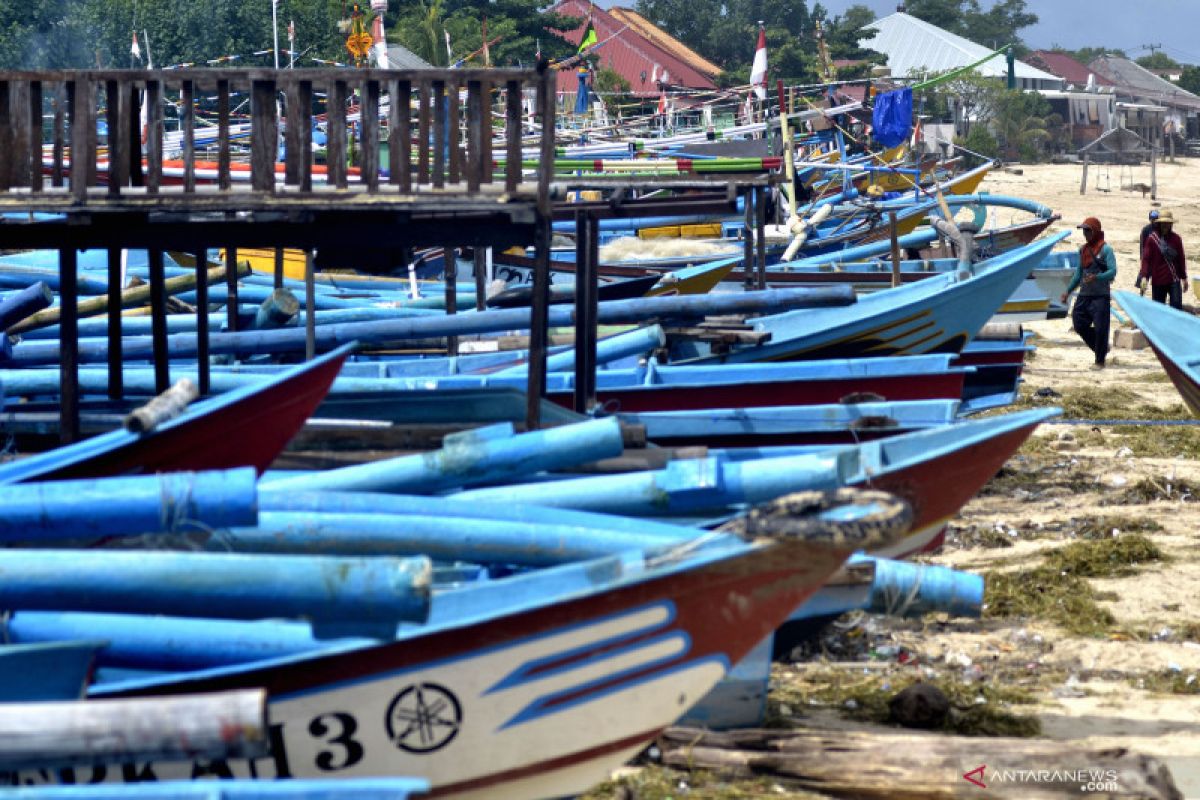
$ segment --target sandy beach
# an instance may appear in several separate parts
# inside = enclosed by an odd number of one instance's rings
[[[769,716],[776,726],[892,730],[862,719],[862,686],[886,689],[915,679],[962,687],[980,703],[1007,688],[1027,694],[1019,703],[997,703],[1002,710],[1037,719],[1043,737],[1093,748],[1128,748],[1161,759],[1186,797],[1200,797],[1200,551],[1197,536],[1200,505],[1200,429],[1046,424],[952,525],[945,548],[923,561],[992,575],[1028,573],[1061,548],[1112,541],[1138,543],[1147,539],[1160,555],[1107,576],[1086,578],[1099,612],[1109,615],[1085,632],[1067,630],[1074,622],[1038,616],[999,616],[989,607],[980,621],[930,617],[912,622],[861,614],[840,618],[798,662],[775,665]],[[1099,217],[1118,258],[1117,289],[1132,289],[1137,273],[1137,241],[1151,207],[1171,209],[1190,257],[1200,242],[1200,161],[1158,165],[1158,202],[1121,186],[1150,182],[1150,167],[1092,167],[1087,194],[1080,195],[1080,165],[1024,165],[992,174],[982,189],[1041,200],[1063,216],[1052,230],[1072,229],[1087,216]],[[1092,357],[1064,319],[1032,323],[1037,351],[1027,362],[1020,406],[1063,405],[1069,417],[1185,419],[1190,417],[1150,349],[1111,351],[1108,370],[1088,371]],[[787,783],[732,783],[646,767],[594,793],[590,797],[670,797],[686,786],[691,797],[751,797],[789,794]],[[996,225],[1020,220],[1019,213],[1002,210]],[[989,763],[987,739],[978,741],[980,763]],[[1083,237],[1075,230],[1064,246],[1078,247]]]

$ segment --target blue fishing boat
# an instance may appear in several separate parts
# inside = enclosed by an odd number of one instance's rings
[[[741,529],[756,540],[749,545],[729,535],[680,546],[678,542],[658,553],[634,553],[543,570],[446,592],[435,599],[428,624],[401,629],[393,642],[96,687],[91,697],[146,696],[257,686],[267,688],[274,733],[270,758],[224,763],[230,777],[319,777],[336,765],[340,776],[418,775],[444,796],[483,792],[511,798],[561,796],[584,790],[631,756],[700,697],[833,573],[856,548],[880,546],[908,525],[896,504],[870,496],[853,506],[837,504],[806,524],[815,533],[797,536],[781,508],[747,518]],[[206,773],[192,765],[146,764],[160,780]]]
[[[1117,292],[1114,297],[1146,338],[1170,379],[1193,415],[1200,416],[1200,347],[1196,346],[1200,338],[1200,322],[1191,314],[1128,292]]]
[[[802,314],[786,313],[757,319],[753,330],[771,334],[770,341],[757,345],[731,347],[728,352],[715,352],[703,342],[681,341],[672,352],[673,360],[685,363],[708,361],[735,363],[769,360],[797,360],[961,351],[1026,277],[1033,264],[1039,263],[1056,243],[1070,234],[1065,232],[973,266],[971,273],[944,275],[868,295],[846,309],[809,311]]]
[[[122,429],[1,466],[0,484],[55,479],[97,477],[165,471],[197,471],[252,466],[260,472],[265,470],[322,401],[353,345],[347,345],[313,361],[295,367],[276,377],[195,404],[178,416],[163,423],[148,433],[135,433]]]

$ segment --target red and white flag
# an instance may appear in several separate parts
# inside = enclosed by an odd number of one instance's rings
[[[750,82],[759,100],[765,100],[767,96],[767,57],[765,33],[765,29],[760,26],[754,59],[751,72]]]
[[[131,57],[139,62],[142,60],[141,51],[138,40],[136,29],[132,34]]]

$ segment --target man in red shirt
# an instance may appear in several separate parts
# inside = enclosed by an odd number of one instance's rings
[[[1142,281],[1150,279],[1153,300],[1162,303],[1169,302],[1172,307],[1182,310],[1182,295],[1188,288],[1185,256],[1181,239],[1173,230],[1173,213],[1168,210],[1162,210],[1153,225],[1154,230],[1146,237],[1141,254],[1141,268],[1135,286],[1144,293]]]

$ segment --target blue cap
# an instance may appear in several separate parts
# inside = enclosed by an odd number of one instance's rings
[[[1149,211],[1149,219],[1152,221],[1159,219],[1159,211],[1156,209]]]

